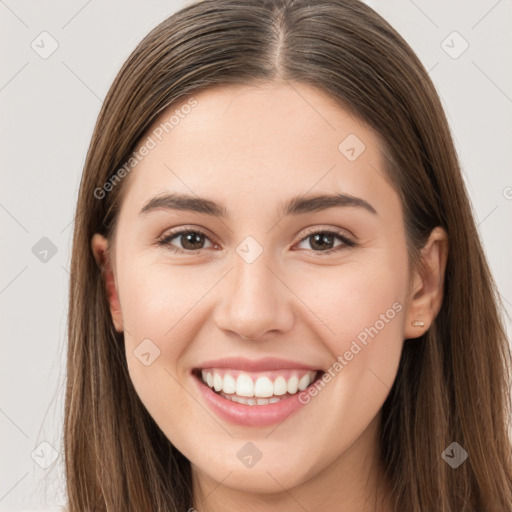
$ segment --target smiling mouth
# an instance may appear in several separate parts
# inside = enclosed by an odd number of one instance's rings
[[[223,368],[198,368],[193,370],[193,375],[218,395],[228,400],[250,406],[272,404],[293,396],[305,390],[322,377],[324,370],[304,370],[294,369],[252,372]]]

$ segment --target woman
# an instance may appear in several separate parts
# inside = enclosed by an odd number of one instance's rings
[[[433,85],[413,51],[389,24],[363,3],[345,0],[297,1],[205,0],[182,9],[154,29],[137,47],[114,80],[98,119],[85,165],[76,213],[70,291],[68,371],[65,419],[66,470],[70,512],[87,510],[166,511],[297,510],[455,512],[512,510],[509,374],[510,351],[500,318],[496,290],[480,244],[445,115]]]

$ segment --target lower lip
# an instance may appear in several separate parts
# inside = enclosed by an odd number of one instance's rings
[[[197,377],[192,375],[194,381],[196,382],[200,392],[211,409],[222,418],[232,423],[244,426],[249,426],[256,427],[273,425],[282,422],[304,405],[299,400],[299,395],[301,392],[272,404],[252,406],[238,403],[224,398],[213,391]]]

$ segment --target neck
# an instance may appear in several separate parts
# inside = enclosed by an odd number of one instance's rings
[[[380,415],[378,415],[348,450],[306,481],[298,482],[296,486],[287,489],[283,488],[281,492],[263,493],[243,492],[243,490],[231,488],[229,484],[229,475],[224,479],[215,480],[196,466],[192,465],[192,472],[194,507],[197,512],[261,512],[297,512],[297,510],[335,510],[339,512],[393,512],[389,482],[385,479],[382,465],[380,461],[378,442],[378,427]]]

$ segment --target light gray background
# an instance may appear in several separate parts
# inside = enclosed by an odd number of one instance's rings
[[[72,1],[0,0],[1,69],[0,74],[0,156],[1,168],[0,213],[2,245],[0,271],[1,342],[0,377],[0,511],[51,509],[63,501],[62,456],[62,417],[69,267],[74,208],[87,147],[101,103],[119,68],[142,37],[159,22],[189,2],[106,0]],[[512,309],[512,246],[510,225],[512,206],[512,71],[512,4],[510,0],[451,1],[389,0],[368,2],[406,38],[429,71],[444,104],[454,136],[485,249],[508,314]],[[31,250],[45,236],[55,245],[58,252],[43,263]],[[31,48],[31,41],[50,49],[50,40],[38,36],[45,30],[58,42],[58,49],[45,60]],[[470,46],[457,58],[451,58],[463,48],[464,41],[451,33],[456,30]],[[58,457],[48,469],[41,468],[52,461],[52,448]]]

